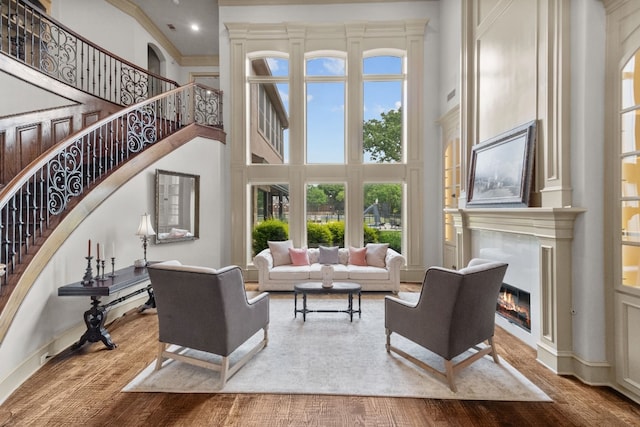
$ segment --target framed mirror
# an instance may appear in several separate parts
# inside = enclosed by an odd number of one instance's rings
[[[155,218],[156,229],[155,244],[166,243],[198,239],[199,235],[199,175],[195,175],[156,169],[156,195]]]

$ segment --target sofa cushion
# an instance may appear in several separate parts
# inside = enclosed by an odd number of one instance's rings
[[[287,265],[292,263],[291,260],[288,249],[293,247],[293,243],[291,239],[286,241],[267,241],[273,260],[273,266]]]
[[[340,263],[332,265],[334,270],[333,275],[333,281],[345,280],[349,278],[349,272],[346,265],[340,264]],[[323,264],[312,264],[309,269],[310,269],[310,279],[320,281],[322,280],[322,276],[321,269]]]
[[[293,266],[299,266],[308,265],[310,264],[309,259],[308,252],[306,248],[289,248],[288,250]]]
[[[284,266],[273,267],[269,272],[269,280],[308,280],[310,277],[310,269],[309,265],[305,266],[283,265]]]
[[[387,266],[385,260],[389,244],[387,243],[380,244],[368,243],[366,246],[366,261],[369,266],[381,267],[383,268]]]
[[[338,264],[339,262],[338,252],[339,248],[338,246],[331,247],[319,246],[319,264]]]
[[[366,259],[366,253],[367,247],[359,248],[349,247],[349,256],[348,263],[352,265],[367,266]]]
[[[389,280],[389,271],[385,268],[375,267],[369,266],[365,266],[347,265],[349,280]]]
[[[347,265],[348,263],[349,256],[349,252],[348,248],[340,248],[338,251],[338,261],[340,264]]]

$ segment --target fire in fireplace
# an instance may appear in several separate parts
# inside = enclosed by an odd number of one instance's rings
[[[512,323],[530,332],[531,330],[530,307],[530,293],[510,285],[503,283],[499,295],[497,303],[497,313]]]

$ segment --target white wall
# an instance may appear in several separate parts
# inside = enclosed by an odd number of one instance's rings
[[[148,249],[148,259],[153,260],[177,259],[184,263],[219,268],[227,263],[225,239],[220,237],[226,235],[222,218],[226,213],[222,194],[229,183],[220,172],[223,168],[225,145],[219,142],[201,138],[196,138],[157,162],[133,178],[95,209],[77,228],[60,247],[34,284],[24,300],[4,340],[0,345],[0,402],[10,381],[4,381],[17,371],[26,369],[22,365],[34,354],[49,346],[61,351],[60,344],[51,344],[71,329],[76,329],[82,323],[82,313],[90,307],[90,298],[78,297],[58,297],[57,292],[58,287],[81,280],[86,266],[87,240],[92,239],[94,252],[96,242],[104,242],[109,256],[112,243],[116,245],[116,270],[131,265],[135,259],[142,257],[143,251],[140,239],[135,235],[141,214],[154,212],[155,176],[156,168],[200,175],[200,239],[195,241],[157,245],[151,244]],[[128,291],[124,291],[112,298],[124,295]],[[117,343],[117,334],[111,338]],[[71,342],[61,343],[67,347]]]
[[[440,90],[438,99],[439,101],[441,115],[443,115],[454,107],[460,103],[460,78],[461,56],[461,0],[447,0],[440,2],[440,53],[439,57],[440,77]],[[456,94],[449,100],[447,100],[447,95],[454,90]]]
[[[217,66],[197,67],[181,67],[180,78],[179,82],[183,83],[187,83],[192,80],[190,74],[192,73],[196,75],[209,74],[217,74],[219,77],[219,67]],[[218,89],[220,87],[211,86]],[[216,84],[219,86],[219,80]]]
[[[46,109],[75,105],[75,102],[33,85],[4,72],[0,71],[0,88],[2,88],[2,94],[0,98],[0,117],[38,111]]]
[[[114,54],[143,68],[147,69],[147,45],[152,43],[161,50],[166,60],[164,77],[180,82],[181,77],[180,68],[175,59],[133,18],[103,0],[65,0],[52,2],[51,16],[80,35]]]
[[[575,206],[586,208],[586,212],[578,217],[574,229],[575,234],[573,248],[573,308],[575,312],[573,324],[573,342],[575,354],[587,361],[606,361],[606,322],[605,291],[607,285],[604,281],[603,241],[604,167],[604,118],[605,36],[606,18],[602,2],[597,0],[572,0],[571,41],[571,159],[573,202]]]

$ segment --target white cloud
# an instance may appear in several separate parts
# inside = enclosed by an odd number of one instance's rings
[[[266,61],[273,75],[274,74],[276,70],[277,72],[279,70],[279,66],[280,62],[278,59],[274,58],[267,58]]]
[[[344,71],[345,61],[339,58],[327,58],[323,60],[323,67],[332,75],[344,75]]]

